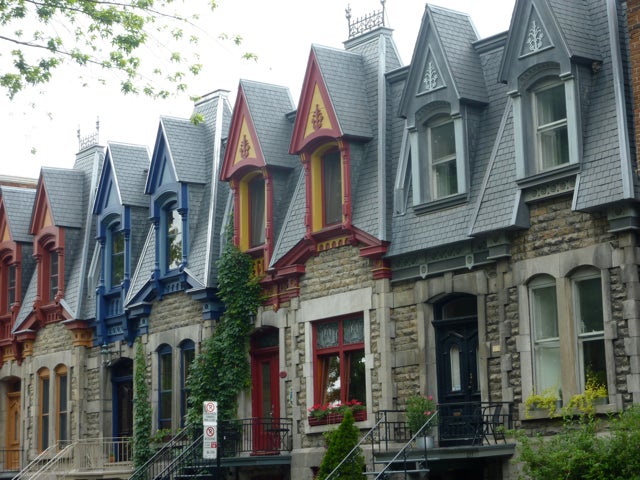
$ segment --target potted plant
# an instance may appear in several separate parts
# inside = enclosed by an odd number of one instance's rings
[[[432,418],[436,413],[436,404],[432,395],[412,395],[407,399],[406,406],[406,413],[407,421],[410,430],[413,435],[420,432],[420,437],[428,438],[426,446],[433,445],[433,438],[431,435],[431,431],[434,425]]]
[[[534,393],[527,398],[525,404],[525,418],[532,418],[532,411],[537,410],[546,411],[549,417],[553,417],[561,407],[561,399],[555,388],[548,388],[538,394]]]

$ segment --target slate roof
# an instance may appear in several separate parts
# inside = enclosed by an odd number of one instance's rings
[[[0,186],[0,195],[3,200],[5,208],[5,212],[13,240],[17,242],[29,243],[33,243],[33,238],[30,234],[31,214],[36,194],[36,190],[27,188],[23,188],[4,186]]]
[[[57,226],[64,227],[81,228],[85,217],[83,209],[85,202],[84,179],[84,173],[80,170],[56,168],[52,167],[41,167],[41,180],[44,184],[51,209],[53,223]]]
[[[240,80],[240,86],[244,93],[247,105],[258,139],[267,166],[275,166],[291,168],[300,162],[297,156],[288,154],[288,148],[291,138],[293,126],[287,117],[295,108],[290,92],[288,88],[264,83],[246,80]]]
[[[443,51],[449,71],[454,81],[453,87],[456,89],[458,98],[465,98],[483,102],[487,102],[487,92],[479,57],[471,44],[479,38],[477,32],[470,17],[466,14],[444,8],[431,5],[427,5],[425,15],[430,15],[433,20],[433,27],[437,33],[439,44]]]
[[[144,193],[144,188],[149,167],[150,161],[149,153],[146,146],[136,145],[114,142],[108,142],[107,147],[107,155],[113,166],[114,178],[119,191],[122,204],[131,206],[148,207],[149,203],[149,199]]]
[[[368,104],[369,100],[368,93],[365,88],[366,81],[362,56],[356,53],[313,44],[312,49],[317,59],[320,71],[335,111],[342,135],[370,139],[373,134]]]
[[[206,157],[207,147],[206,143],[205,126],[201,124],[195,125],[188,119],[184,119],[166,116],[162,116],[160,120],[160,127],[164,133],[169,149],[171,163],[175,169],[178,182],[191,183],[206,183],[207,178],[204,174],[203,167],[204,169],[203,160]]]
[[[392,220],[393,237],[389,252],[390,257],[471,240],[475,236],[506,229],[527,228],[528,224],[522,190],[518,184],[516,175],[513,106],[507,95],[506,86],[498,81],[509,54],[519,51],[519,46],[509,49],[509,42],[514,41],[513,31],[469,44],[469,39],[454,36],[442,43],[450,64],[452,54],[470,47],[475,52],[476,62],[481,68],[481,75],[474,75],[475,81],[483,80],[489,104],[479,110],[478,122],[469,123],[469,184],[468,202],[416,215],[411,204],[404,215],[394,216]],[[618,131],[629,127],[619,117],[618,99],[614,88],[616,67],[612,62],[609,27],[605,2],[594,0],[575,2],[548,0],[551,11],[567,43],[567,48],[575,57],[602,58],[601,72],[591,78],[581,78],[582,95],[588,95],[589,101],[583,103],[582,119],[583,147],[577,184],[573,193],[574,209],[581,210],[597,208],[624,199],[624,156]],[[461,31],[469,22],[440,8],[428,6],[434,28],[440,33]],[[521,21],[526,22],[531,1],[519,1]],[[394,160],[398,166],[399,148],[396,144],[393,151]],[[416,50],[425,51],[425,44],[417,44]],[[455,48],[455,42],[464,42],[464,47]]]

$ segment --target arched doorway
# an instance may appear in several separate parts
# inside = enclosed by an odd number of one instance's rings
[[[477,300],[473,295],[457,295],[448,297],[435,304],[433,325],[435,330],[438,385],[438,395],[440,423],[440,445],[445,446],[469,444],[475,439],[477,414],[480,404],[480,393],[478,373],[478,345]]]

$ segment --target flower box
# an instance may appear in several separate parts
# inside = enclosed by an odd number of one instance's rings
[[[325,416],[321,417],[310,415],[308,417],[308,421],[310,426],[332,425],[341,423],[344,417],[343,413],[330,413]],[[354,420],[357,422],[366,420],[367,416],[366,410],[362,409],[360,410],[353,411]]]

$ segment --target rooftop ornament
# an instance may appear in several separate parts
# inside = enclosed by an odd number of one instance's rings
[[[347,21],[348,21],[349,34],[348,38],[350,39],[357,36],[373,30],[376,28],[385,26],[384,17],[385,19],[385,4],[386,0],[380,0],[382,7],[380,11],[375,11],[360,18],[355,19],[352,23],[351,18],[351,10],[350,5],[345,9]]]

